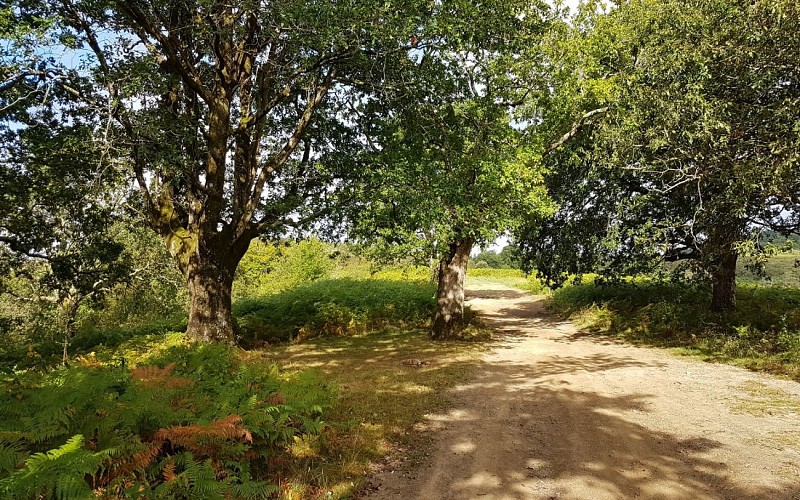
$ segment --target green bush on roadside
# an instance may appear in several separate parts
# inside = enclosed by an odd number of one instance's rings
[[[234,307],[234,313],[238,320],[242,345],[282,342],[322,335],[352,335],[390,325],[399,326],[418,326],[427,324],[433,314],[435,285],[429,283],[383,280],[364,280],[339,279],[320,281],[300,286],[278,294],[239,301]]]
[[[800,378],[800,289],[739,284],[737,294],[737,310],[723,314],[710,312],[710,292],[707,287],[682,283],[673,283],[638,279],[621,283],[600,285],[588,284],[568,286],[555,291],[550,302],[550,307],[561,316],[574,318],[579,325],[590,331],[618,336],[632,341],[661,346],[686,348],[711,360],[727,361],[754,369],[764,370]]]

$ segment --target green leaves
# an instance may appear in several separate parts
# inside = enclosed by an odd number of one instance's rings
[[[356,222],[354,232],[362,241],[373,242],[379,240],[420,260],[437,256],[454,240],[467,239],[483,244],[515,226],[521,218],[545,212],[548,206],[542,183],[541,168],[535,153],[522,147],[520,132],[512,126],[511,107],[526,93],[525,84],[519,77],[522,61],[516,62],[530,43],[535,43],[546,23],[544,7],[535,3],[515,2],[491,2],[478,5],[468,2],[442,2],[440,14],[426,27],[436,34],[432,43],[423,47],[419,65],[407,69],[405,94],[369,109],[382,118],[371,123],[373,151],[363,159],[371,167],[362,177],[357,203],[350,217]]]
[[[296,435],[321,433],[323,412],[332,404],[331,390],[313,373],[285,376],[272,367],[224,345],[179,345],[150,356],[149,364],[130,369],[103,364],[90,355],[74,366],[45,373],[27,372],[6,383],[0,407],[0,492],[14,498],[87,498],[94,494],[121,494],[133,483],[130,495],[163,498],[224,498],[239,490],[242,498],[263,498],[275,489],[252,472],[265,470],[264,457],[281,453]]]
[[[83,480],[84,476],[94,474],[106,458],[103,452],[93,453],[84,449],[85,439],[83,435],[75,435],[70,438],[61,446],[44,453],[35,453],[28,458],[23,469],[0,481],[0,489],[13,496],[33,498],[39,496],[43,491],[48,492],[55,498],[64,500],[92,496],[91,490],[88,484]]]
[[[553,95],[538,102],[545,115],[540,130],[564,130],[561,117],[578,114],[598,104],[610,105],[607,115],[576,135],[573,141],[548,159],[553,166],[547,182],[560,206],[556,219],[541,225],[530,223],[521,236],[530,261],[546,276],[557,282],[568,272],[630,273],[649,269],[663,259],[697,259],[704,271],[715,272],[723,254],[750,238],[757,243],[759,228],[770,227],[783,232],[799,231],[800,166],[794,153],[800,144],[792,129],[800,118],[797,111],[799,71],[796,30],[783,29],[770,11],[797,12],[796,3],[774,0],[746,4],[731,0],[676,2],[669,0],[638,0],[625,3],[605,14],[591,16],[586,28],[566,38],[575,45],[559,50],[560,60],[575,76],[554,80]]]

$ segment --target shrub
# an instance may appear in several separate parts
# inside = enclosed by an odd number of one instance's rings
[[[250,297],[256,297],[279,292],[300,285],[329,277],[335,261],[331,257],[333,247],[316,239],[308,239],[296,243],[268,244],[258,240],[252,242],[250,248],[238,266],[234,286],[234,297],[238,299]]]
[[[739,284],[737,295],[737,310],[723,314],[710,312],[710,291],[703,286],[636,279],[614,284],[587,284],[568,286],[554,292],[549,306],[562,316],[575,318],[591,331],[620,336],[635,341],[664,346],[689,347],[712,359],[729,360],[753,368],[764,369],[800,377],[800,289]]]
[[[266,498],[276,487],[266,480],[270,458],[285,451],[296,436],[320,433],[322,411],[331,404],[331,393],[313,374],[307,373],[288,379],[275,369],[223,345],[180,345],[171,345],[135,367],[120,363],[104,363],[94,356],[83,357],[75,365],[45,373],[22,373],[5,381],[0,410],[0,489],[7,498],[87,498],[93,495],[171,498]]]
[[[428,283],[415,283],[402,281],[337,279],[321,281],[305,285],[278,294],[238,302],[234,308],[240,327],[243,344],[274,343],[320,335],[350,335],[390,325],[415,325],[426,324],[432,315],[435,305],[434,295],[435,285]]]

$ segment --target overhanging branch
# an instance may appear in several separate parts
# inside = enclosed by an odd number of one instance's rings
[[[570,131],[569,131],[556,141],[550,144],[544,152],[543,156],[546,156],[550,154],[561,147],[581,131],[586,124],[596,116],[608,113],[609,107],[602,107],[590,111],[586,113],[574,123]]]

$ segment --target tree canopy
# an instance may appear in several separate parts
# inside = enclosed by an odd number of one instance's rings
[[[587,74],[606,75],[611,91],[608,112],[553,158],[556,173],[549,181],[562,206],[555,219],[544,225],[532,223],[520,238],[531,262],[536,261],[541,274],[557,282],[568,272],[605,271],[612,274],[640,271],[664,260],[693,260],[696,269],[712,276],[715,291],[712,307],[721,311],[734,305],[735,266],[738,254],[762,251],[759,236],[765,227],[787,233],[797,232],[800,171],[797,130],[800,89],[797,33],[789,25],[798,13],[796,3],[777,1],[746,3],[730,0],[703,2],[642,1],[632,1],[597,19],[588,36],[578,26],[570,36],[593,56],[581,63]]]
[[[524,146],[520,129],[514,126],[512,112],[528,94],[528,83],[517,74],[519,56],[538,43],[552,19],[546,6],[529,2],[491,2],[464,12],[452,21],[416,55],[416,64],[408,69],[408,81],[414,82],[398,100],[380,103],[364,111],[376,116],[366,131],[372,151],[353,210],[354,234],[367,242],[387,243],[401,252],[438,261],[439,308],[434,325],[434,337],[451,337],[463,313],[464,273],[473,245],[486,245],[527,218],[533,218],[547,211],[549,205],[536,152]]]

